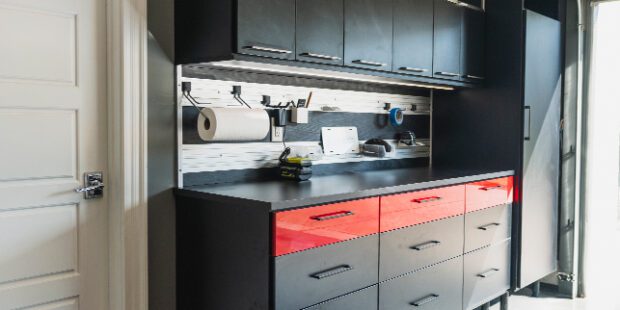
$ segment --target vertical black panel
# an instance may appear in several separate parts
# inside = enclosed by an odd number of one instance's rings
[[[295,60],[295,1],[291,0],[237,0],[237,51],[240,53],[286,59],[291,60]]]
[[[270,279],[270,218],[267,209],[210,202],[204,200],[184,197],[177,195],[177,293],[178,298],[177,309],[269,309]]]
[[[393,63],[393,71],[409,74],[428,76],[432,76],[433,58],[433,0],[394,0],[394,40]]]
[[[332,64],[343,64],[344,50],[344,0],[297,0],[296,38],[297,42],[296,46],[297,60]]]
[[[461,38],[461,32],[463,8],[453,3],[443,0],[435,0],[434,21],[434,62],[433,76],[439,78],[460,80]]]
[[[470,9],[464,9],[463,18],[461,61],[461,71],[463,79],[468,82],[482,82],[485,76],[484,61],[485,54],[484,53],[485,37],[484,22],[485,16],[483,12]]]
[[[345,65],[368,69],[383,70],[391,70],[392,66],[393,12],[392,0],[345,0]]]

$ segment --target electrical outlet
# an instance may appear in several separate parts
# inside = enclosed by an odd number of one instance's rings
[[[274,126],[272,126],[271,135],[271,141],[274,142],[282,142],[284,138],[284,127]]]

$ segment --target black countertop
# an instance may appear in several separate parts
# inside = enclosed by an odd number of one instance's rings
[[[282,210],[342,201],[441,187],[513,175],[515,171],[472,171],[453,169],[442,169],[426,167],[414,168],[383,170],[351,173],[313,177],[310,181],[298,183],[293,181],[281,180],[190,187],[176,190],[176,195],[198,198],[216,202],[233,203],[266,208],[273,212]]]

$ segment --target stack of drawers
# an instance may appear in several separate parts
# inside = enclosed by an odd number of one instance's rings
[[[512,177],[508,177],[461,185],[339,203],[276,213],[273,219],[274,230],[273,237],[274,303],[276,309],[314,309],[331,310],[350,309],[365,310],[413,308],[443,310],[472,309],[506,292],[510,286],[510,229],[513,185]]]

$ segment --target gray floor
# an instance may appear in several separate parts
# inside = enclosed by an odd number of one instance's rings
[[[534,298],[522,296],[511,296],[509,300],[509,310],[596,310],[613,310],[613,307],[605,308],[595,307],[595,305],[591,305],[586,301],[582,299],[572,300],[553,298]],[[492,310],[500,310],[499,305],[491,307]]]

